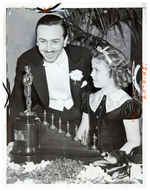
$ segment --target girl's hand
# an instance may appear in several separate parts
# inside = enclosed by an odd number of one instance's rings
[[[89,118],[88,114],[84,113],[83,112],[82,117],[81,124],[80,125],[76,135],[78,138],[78,139],[82,140],[84,137],[84,139],[88,136],[89,126]]]
[[[108,155],[102,158],[101,156],[100,160],[98,160],[94,161],[93,165],[95,166],[108,167],[108,168],[116,166],[121,166],[127,162],[126,158],[126,154],[125,151],[117,150],[113,150],[111,153],[107,154]]]
[[[106,158],[106,160],[112,164],[116,164],[121,165],[126,162],[126,155],[125,151],[117,150],[113,150]]]

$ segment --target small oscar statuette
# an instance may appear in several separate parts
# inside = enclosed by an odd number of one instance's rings
[[[19,117],[18,115],[14,121],[14,127],[13,131],[14,139],[14,146],[12,151],[11,152],[11,161],[17,163],[23,163],[27,161],[39,162],[38,161],[38,153],[39,147],[38,149],[39,141],[39,128],[41,123],[35,112],[31,111],[31,107],[32,103],[31,98],[31,89],[33,81],[33,76],[31,73],[31,67],[29,66],[25,66],[25,73],[23,76],[24,93],[26,106],[26,110],[24,112],[20,112]]]
[[[54,122],[54,114],[52,112],[51,119],[51,124],[50,128],[53,130],[57,128],[55,127]]]
[[[96,143],[97,138],[95,134],[93,136],[93,144],[91,148],[93,150],[97,150]]]
[[[23,76],[24,91],[24,95],[26,100],[26,110],[24,112],[20,112],[20,115],[23,116],[34,116],[36,115],[34,111],[33,113],[31,110],[32,101],[31,100],[31,86],[33,82],[33,75],[31,73],[31,67],[29,66],[25,66],[25,72],[26,72]]]
[[[49,126],[49,124],[46,120],[46,117],[47,113],[45,109],[44,111],[44,119],[42,124],[47,127]]]
[[[69,131],[69,127],[70,129],[69,125],[69,121],[67,121],[67,130],[66,137],[71,137],[71,135]]]
[[[64,133],[64,132],[61,127],[61,126],[62,121],[60,117],[59,119],[59,124],[58,133],[60,134]]]
[[[79,138],[77,137],[78,127],[76,124],[75,131],[75,137],[72,139],[75,141],[79,141]]]

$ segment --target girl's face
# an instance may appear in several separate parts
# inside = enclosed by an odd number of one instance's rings
[[[104,61],[106,60],[100,60],[96,58],[93,58],[92,61],[92,70],[91,75],[93,79],[94,86],[97,88],[105,88],[108,84],[111,78],[109,76],[109,69],[106,62]]]

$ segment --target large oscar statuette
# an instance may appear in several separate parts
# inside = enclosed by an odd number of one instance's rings
[[[17,116],[14,122],[14,128],[13,132],[14,136],[14,145],[13,149],[11,153],[11,161],[17,163],[21,163],[33,161],[34,163],[38,162],[38,155],[39,135],[39,126],[40,122],[35,113],[31,111],[31,107],[32,103],[31,98],[31,88],[33,81],[33,77],[31,73],[31,67],[29,66],[25,66],[25,73],[23,77],[24,90],[24,94],[26,103],[26,109],[25,111],[20,113],[18,117]]]

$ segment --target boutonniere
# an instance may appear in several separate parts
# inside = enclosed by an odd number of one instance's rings
[[[76,81],[81,81],[81,80],[83,77],[82,71],[81,71],[77,69],[72,71],[71,72],[69,75],[71,79],[75,81],[74,83],[75,85]]]

